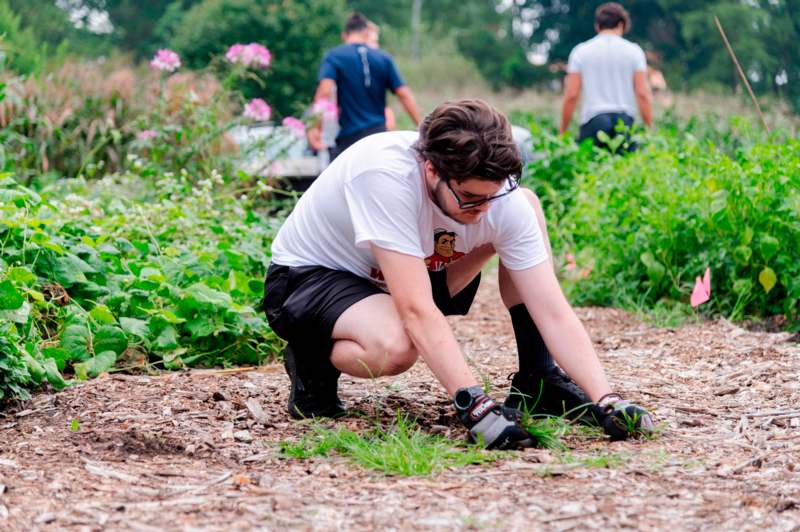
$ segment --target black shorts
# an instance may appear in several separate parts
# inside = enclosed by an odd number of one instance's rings
[[[368,280],[350,273],[316,266],[290,267],[272,263],[269,267],[265,282],[265,292],[263,304],[269,324],[279,336],[290,343],[299,352],[309,352],[319,356],[329,356],[333,346],[332,332],[336,321],[350,306],[371,295],[386,293]],[[469,310],[480,283],[480,273],[458,294],[450,296],[446,281],[446,270],[430,273],[434,304],[446,315],[465,315]]]

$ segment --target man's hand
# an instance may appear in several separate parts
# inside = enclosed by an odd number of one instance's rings
[[[321,125],[318,123],[312,126],[311,126],[306,129],[307,140],[310,147],[315,151],[320,151],[326,147],[322,141],[322,130]]]
[[[520,411],[498,405],[484,393],[480,385],[459,389],[454,396],[454,404],[460,419],[469,431],[470,439],[474,442],[482,441],[487,449],[517,449],[521,447],[532,447],[534,442],[530,434],[519,425]]]
[[[604,396],[597,402],[597,406],[605,416],[602,420],[603,430],[614,440],[623,440],[630,436],[639,435],[650,435],[654,429],[652,417],[648,411],[623,399],[619,394],[611,393]]]

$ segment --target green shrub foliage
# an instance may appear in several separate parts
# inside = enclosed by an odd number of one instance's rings
[[[546,155],[531,166],[531,181],[546,203],[553,235],[556,258],[562,262],[570,293],[576,304],[629,305],[650,308],[658,304],[687,304],[696,278],[711,268],[711,301],[697,308],[702,314],[721,314],[735,319],[783,315],[795,329],[799,326],[798,303],[800,296],[800,141],[776,134],[766,139],[742,120],[733,120],[729,128],[714,127],[707,122],[693,121],[682,129],[671,123],[645,140],[641,150],[621,157],[555,136],[546,127],[534,126],[534,136]]]
[[[147,364],[172,369],[193,365],[257,364],[276,354],[281,345],[259,310],[268,251],[275,227],[252,210],[246,200],[213,192],[223,181],[214,174],[191,187],[186,176],[166,176],[157,183],[158,193],[141,198],[141,177],[131,174],[106,178],[89,189],[78,179],[40,194],[18,185],[8,174],[0,177],[0,354],[0,398],[26,397],[25,388],[47,381],[63,387],[62,372],[83,380],[116,367],[142,367]]]

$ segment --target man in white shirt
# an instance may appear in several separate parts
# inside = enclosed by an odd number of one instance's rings
[[[562,134],[567,130],[579,98],[581,102],[580,128],[579,141],[591,137],[599,147],[605,144],[597,137],[601,130],[613,139],[617,134],[616,127],[621,122],[628,130],[633,123],[638,108],[642,120],[648,127],[652,125],[652,97],[647,79],[647,67],[645,55],[640,46],[621,37],[630,27],[629,13],[619,3],[611,2],[600,5],[595,12],[595,28],[597,35],[588,41],[581,43],[572,50],[568,62],[560,128]]]
[[[653,428],[649,413],[612,393],[590,339],[562,293],[553,270],[542,211],[532,191],[519,188],[520,156],[505,116],[481,100],[442,103],[421,123],[420,132],[380,132],[356,143],[329,166],[302,197],[272,243],[272,261],[266,277],[264,307],[271,326],[288,344],[283,356],[292,384],[288,405],[292,417],[335,416],[345,412],[336,392],[340,371],[363,379],[403,373],[421,357],[454,401],[457,413],[473,438],[491,448],[513,448],[534,443],[519,423],[519,407],[558,415],[578,407],[591,412],[614,439],[628,436],[625,419],[636,419],[641,430]],[[479,285],[481,268],[496,253],[500,256],[499,277],[500,295],[511,316],[519,351],[520,369],[513,378],[513,392],[502,407],[485,395],[465,358],[444,315],[467,313]],[[577,385],[553,363],[549,350]]]

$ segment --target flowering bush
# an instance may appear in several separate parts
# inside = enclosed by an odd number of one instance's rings
[[[257,43],[251,43],[246,45],[237,43],[231,46],[228,50],[225,56],[228,61],[234,64],[239,64],[249,68],[256,68],[265,69],[269,67],[271,60],[271,55],[269,50],[265,47]]]
[[[246,104],[244,108],[243,117],[257,121],[269,121],[271,114],[271,108],[263,99],[255,98]]]
[[[144,142],[152,140],[157,138],[158,134],[155,130],[149,129],[148,130],[144,130],[137,133],[137,139]]]
[[[178,54],[171,50],[165,49],[159,49],[150,63],[151,68],[166,72],[173,72],[182,66]]]
[[[305,123],[299,119],[290,116],[283,119],[282,125],[288,129],[298,138],[304,138],[306,133]]]

